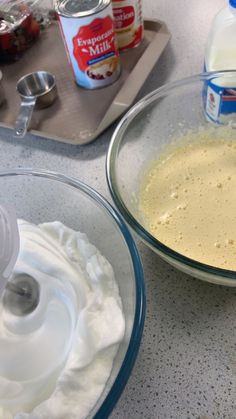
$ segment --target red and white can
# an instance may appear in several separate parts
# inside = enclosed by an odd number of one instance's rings
[[[135,47],[139,45],[143,37],[144,31],[142,13],[142,7],[141,0],[112,0],[113,14],[114,15],[115,27],[119,49],[123,50]]]
[[[56,9],[59,19],[61,31],[68,57],[72,67],[77,84],[89,89],[93,89],[106,86],[116,81],[120,74],[120,61],[118,47],[115,34],[111,0],[91,0],[89,1],[61,0],[56,3]]]

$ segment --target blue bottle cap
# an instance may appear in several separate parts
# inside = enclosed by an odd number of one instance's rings
[[[231,7],[236,8],[236,0],[229,0],[229,3]]]

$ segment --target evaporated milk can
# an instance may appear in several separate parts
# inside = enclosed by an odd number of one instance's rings
[[[84,0],[81,1],[71,0],[56,1],[56,10],[59,20],[61,32],[64,42],[68,57],[72,67],[75,79],[78,85],[88,89],[94,89],[103,87],[113,83],[118,79],[121,70],[119,53],[114,28],[114,24],[111,1],[109,0],[92,0],[88,1]]]

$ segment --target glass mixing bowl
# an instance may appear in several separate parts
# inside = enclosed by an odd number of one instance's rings
[[[73,229],[86,233],[90,242],[95,245],[112,265],[122,301],[125,320],[125,335],[119,346],[118,352],[115,358],[110,376],[103,392],[96,404],[92,409],[88,418],[106,418],[114,407],[129,377],[137,355],[143,330],[145,311],[145,297],[143,273],[139,256],[133,240],[127,228],[116,211],[110,206],[108,202],[93,189],[77,180],[57,173],[28,169],[18,169],[0,172],[0,201],[2,205],[15,207],[17,218],[21,218],[36,224],[58,220]]]
[[[212,84],[230,87],[236,86],[236,71],[224,71],[220,72],[205,73],[165,85],[149,94],[131,108],[118,125],[113,135],[108,151],[106,168],[108,185],[115,204],[127,222],[144,242],[164,259],[177,268],[193,276],[209,282],[231,286],[236,286],[236,272],[217,268],[199,262],[189,258],[177,252],[165,245],[157,239],[144,227],[141,215],[138,208],[140,183],[143,178],[143,174],[149,162],[158,157],[165,147],[176,142],[181,137],[190,132],[195,133],[210,129],[212,138],[224,138],[236,140],[236,113],[223,113],[222,108],[217,106],[221,103],[218,96],[213,95],[211,90],[207,90]],[[235,102],[236,96],[231,97],[231,103]]]

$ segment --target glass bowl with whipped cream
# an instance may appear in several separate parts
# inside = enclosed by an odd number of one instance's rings
[[[236,286],[236,121],[236,71],[222,71],[201,74],[167,84],[150,93],[130,109],[120,122],[113,135],[107,155],[107,178],[110,191],[116,205],[124,218],[142,240],[161,257],[177,268],[193,276],[209,282],[230,286]]]
[[[0,262],[4,262],[11,246],[6,220],[13,226],[13,220],[7,215],[14,212],[15,218],[14,234],[18,233],[18,248],[11,268],[2,272],[0,280],[7,278],[5,286],[0,289],[0,417],[6,419],[25,419],[106,418],[114,407],[129,377],[137,355],[142,335],[145,312],[145,293],[142,267],[134,241],[120,216],[100,194],[78,180],[57,173],[28,169],[16,169],[0,172],[0,233],[8,242],[7,248],[1,247]]]

